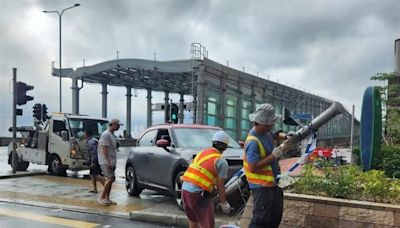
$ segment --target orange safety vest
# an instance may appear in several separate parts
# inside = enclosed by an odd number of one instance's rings
[[[272,169],[271,165],[266,166],[261,169],[257,171],[253,172],[250,171],[249,168],[247,160],[246,151],[244,152],[243,161],[243,165],[246,177],[248,182],[251,183],[268,187],[270,187],[274,186],[275,180]],[[262,159],[267,156],[266,155],[266,151],[263,145],[260,140],[256,137],[252,135],[248,135],[245,142],[245,145],[251,141],[255,141],[258,145],[260,154],[260,159]]]
[[[217,182],[217,171],[215,165],[216,161],[221,157],[221,155],[216,148],[210,148],[204,150],[197,154],[195,158],[182,177],[182,180],[185,181],[190,182],[211,193],[214,189]]]

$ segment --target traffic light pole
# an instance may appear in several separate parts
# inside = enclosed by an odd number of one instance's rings
[[[12,106],[13,112],[12,131],[12,162],[11,160],[12,172],[15,173],[16,173],[17,162],[16,145],[16,112],[17,94],[18,94],[17,87],[16,79],[17,77],[17,68],[13,68],[13,108]]]

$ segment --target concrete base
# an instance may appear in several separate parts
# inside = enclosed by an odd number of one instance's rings
[[[298,227],[317,228],[322,227],[326,228],[349,227],[400,227],[400,205],[387,204],[359,201],[340,199],[307,195],[301,195],[297,194],[285,193],[284,202],[284,210],[280,228],[287,227]],[[240,221],[240,227],[248,227],[252,217],[253,203],[253,198],[251,196]]]

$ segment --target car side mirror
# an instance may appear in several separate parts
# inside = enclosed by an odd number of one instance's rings
[[[156,146],[159,147],[165,148],[169,146],[170,146],[170,142],[168,140],[164,139],[161,139],[156,141]]]
[[[69,137],[68,135],[68,131],[61,131],[61,137],[63,141],[68,141]]]
[[[244,148],[244,143],[245,145],[244,141],[240,141],[238,142],[241,148]]]

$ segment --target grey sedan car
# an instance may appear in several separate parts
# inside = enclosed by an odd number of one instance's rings
[[[216,127],[201,125],[177,124],[164,124],[151,127],[144,131],[137,142],[137,147],[132,148],[128,157],[125,168],[126,180],[126,188],[129,195],[134,196],[139,196],[143,189],[151,189],[174,197],[178,206],[182,209],[181,194],[181,182],[180,178],[195,156],[203,149],[210,147],[212,144],[211,137],[218,131],[223,129]],[[242,166],[243,151],[240,145],[232,138],[230,138],[228,149],[223,153],[223,157],[227,160],[229,167],[227,180],[237,172]]]

